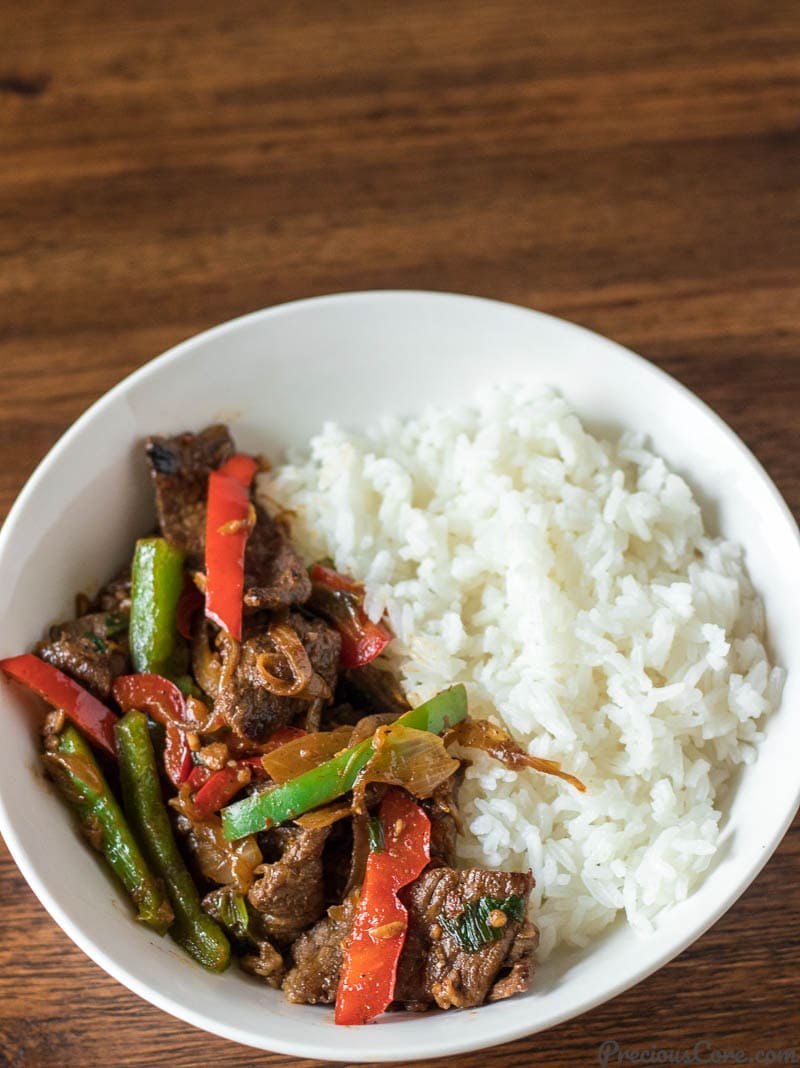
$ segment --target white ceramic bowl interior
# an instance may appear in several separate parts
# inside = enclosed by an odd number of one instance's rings
[[[0,685],[5,743],[0,752],[0,828],[17,863],[39,899],[69,936],[101,967],[143,998],[193,1025],[255,1047],[335,1061],[386,1061],[452,1054],[517,1038],[575,1016],[640,980],[683,949],[724,912],[750,883],[776,847],[798,806],[796,755],[800,749],[800,652],[796,636],[800,585],[800,550],[796,525],[775,488],[744,445],[707,407],[669,377],[623,348],[582,328],[521,308],[452,294],[378,292],[334,296],[280,306],[233,321],[183,343],[128,378],[93,406],[61,439],[28,482],[0,534],[0,655],[27,652],[48,624],[71,613],[75,591],[94,589],[129,557],[134,537],[150,530],[153,512],[140,443],[146,433],[196,429],[217,420],[230,422],[239,446],[280,459],[287,446],[303,444],[328,418],[357,427],[385,412],[411,414],[430,402],[449,405],[496,381],[537,381],[557,385],[592,429],[614,435],[627,426],[644,431],[672,467],[685,475],[703,502],[708,525],[745,545],[748,570],[765,599],[772,654],[789,672],[782,708],[768,721],[758,761],[744,771],[726,809],[722,849],[699,889],[644,941],[620,923],[588,949],[554,955],[539,971],[531,993],[475,1011],[390,1016],[363,1028],[336,1028],[329,1009],[295,1006],[234,967],[222,977],[207,974],[170,943],[133,922],[129,907],[99,859],[82,844],[65,809],[43,780],[37,755],[41,705],[4,681]]]

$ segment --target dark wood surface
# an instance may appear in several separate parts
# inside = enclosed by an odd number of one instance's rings
[[[193,332],[248,310],[307,295],[360,288],[407,287],[465,291],[515,301],[579,321],[629,345],[680,379],[719,412],[756,452],[797,514],[800,503],[797,429],[800,392],[800,9],[796,0],[619,2],[500,0],[376,2],[272,2],[41,0],[7,1],[0,10],[0,507],[5,512],[35,465],[73,419],[122,376]],[[721,1050],[800,1047],[798,833],[796,826],[752,888],[713,930],[658,974],[594,1012],[531,1039],[459,1059],[465,1065],[590,1065],[606,1039],[630,1050],[691,1047],[700,1039]],[[91,964],[45,914],[4,850],[0,863],[0,1063],[11,1066],[290,1065],[302,1062],[254,1051],[202,1034],[146,1005]]]

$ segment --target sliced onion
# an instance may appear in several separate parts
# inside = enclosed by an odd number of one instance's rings
[[[178,796],[169,802],[186,822],[178,827],[187,831],[186,840],[189,850],[196,859],[202,875],[214,883],[229,886],[234,886],[239,893],[246,893],[254,879],[254,871],[264,860],[253,834],[233,842],[228,842],[223,835],[221,819],[216,815],[206,820],[199,820],[191,794],[191,787],[185,783],[180,787]]]
[[[222,670],[222,662],[220,656],[212,652],[209,643],[207,626],[205,618],[200,618],[194,632],[191,649],[193,674],[203,691],[212,698],[217,698]]]
[[[350,744],[352,729],[348,727],[341,727],[331,731],[305,735],[283,745],[262,757],[262,764],[275,783],[282,784],[325,762]]]
[[[225,690],[230,685],[239,663],[241,655],[241,643],[222,630],[217,634],[217,645],[222,651],[222,668],[219,680],[219,691]]]
[[[330,701],[332,694],[330,687],[319,673],[314,672],[308,685],[299,696],[304,700],[310,701],[306,714],[305,723],[305,730],[310,733],[319,732],[322,712],[326,704]]]
[[[256,659],[256,666],[267,689],[276,696],[289,697],[298,696],[308,687],[314,673],[307,653],[295,630],[287,624],[272,624],[266,632],[276,649],[275,653],[261,652]],[[280,665],[281,661],[287,664],[292,676],[287,679],[274,674],[272,670],[276,665]]]
[[[445,744],[449,745],[454,742],[466,748],[480,749],[511,770],[517,771],[531,769],[560,778],[572,785],[580,791],[585,792],[586,787],[579,779],[563,771],[557,761],[536,757],[529,754],[502,728],[488,720],[482,719],[477,720],[465,719],[450,730],[445,737]]]
[[[212,733],[224,726],[224,720],[219,713],[209,709],[204,702],[191,695],[185,698],[185,721],[177,726],[181,729],[198,734]]]
[[[365,811],[364,793],[369,783],[378,782],[402,787],[419,799],[431,798],[433,792],[459,770],[460,762],[447,753],[442,738],[430,732],[395,724],[376,729],[373,739],[374,753],[360,774],[354,790],[354,808],[358,811]]]
[[[294,821],[307,830],[317,829],[327,827],[341,819],[349,817],[352,813],[351,802],[337,801],[306,813]]]

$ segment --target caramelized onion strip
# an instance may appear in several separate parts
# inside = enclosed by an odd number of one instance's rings
[[[314,674],[312,666],[307,653],[295,630],[287,624],[272,624],[268,629],[267,634],[276,649],[275,653],[262,652],[257,656],[256,665],[265,686],[270,692],[278,696],[291,697],[300,695],[308,688]],[[292,678],[285,679],[273,674],[272,669],[281,658],[288,665]]]
[[[289,742],[262,756],[261,762],[265,770],[275,783],[282,784],[314,768],[330,759],[350,744],[351,728],[341,727],[334,730],[309,734]]]
[[[562,770],[560,764],[556,761],[530,755],[502,728],[488,720],[482,719],[477,720],[465,719],[454,726],[445,736],[445,746],[454,742],[466,748],[480,749],[511,770],[517,771],[532,769],[542,773],[555,776],[569,783],[581,792],[585,792],[586,787],[578,778]]]
[[[350,802],[340,802],[332,803],[304,814],[294,821],[299,825],[308,830],[326,827],[344,818],[349,818],[352,813]]]
[[[218,694],[222,669],[222,662],[219,655],[212,652],[209,644],[206,620],[201,618],[195,628],[192,640],[191,654],[192,658],[192,668],[194,676],[203,691],[214,699]]]
[[[220,691],[227,689],[231,683],[239,663],[241,655],[241,643],[225,632],[220,630],[217,639],[217,644],[222,650],[222,666],[219,678],[218,687]]]

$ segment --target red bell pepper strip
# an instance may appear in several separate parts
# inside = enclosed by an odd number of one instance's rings
[[[192,758],[186,731],[180,729],[177,724],[185,719],[185,703],[183,695],[175,684],[160,676],[149,674],[119,676],[112,684],[112,695],[124,714],[134,709],[147,713],[154,720],[164,725],[166,732],[166,742],[164,756],[165,767],[170,780],[176,787],[187,780],[193,768]]]
[[[203,596],[194,583],[189,575],[185,575],[183,589],[177,606],[176,617],[176,623],[177,629],[181,636],[188,640],[192,640],[192,621],[195,614],[204,604]]]
[[[249,488],[251,482],[259,467],[258,461],[250,455],[238,453],[230,457],[219,469],[222,473],[238,480],[245,488]]]
[[[249,485],[259,465],[252,457],[236,454],[209,476],[205,538],[206,616],[239,641],[242,631],[242,603],[244,583],[244,557],[249,530],[248,525],[250,509]]]
[[[349,939],[345,947],[343,965],[335,1005],[335,1023],[344,1025],[365,1024],[389,1007],[394,997],[397,967],[406,936],[408,918],[407,911],[397,897],[397,891],[415,880],[428,863],[430,856],[430,821],[424,812],[405,791],[394,788],[387,793],[379,809],[384,839],[382,851],[369,854],[360,898]]]
[[[244,766],[250,768],[252,774],[258,774],[266,777],[266,773],[260,756],[250,756],[248,757],[240,758],[237,762],[240,766]]]
[[[226,766],[215,772],[211,776],[201,787],[195,795],[194,800],[195,809],[200,819],[207,819],[230,801],[239,793],[250,780],[251,774],[250,770],[242,762],[238,765],[232,765]]]
[[[309,573],[312,582],[318,582],[332,589],[342,590],[363,596],[364,590],[363,584],[359,583],[353,579],[323,564],[317,563],[311,566]]]
[[[112,756],[116,757],[114,725],[118,717],[97,698],[64,673],[33,654],[25,654],[0,660],[0,667],[8,676],[24,685],[64,713],[82,732],[91,742]]]
[[[210,779],[213,774],[211,769],[199,764],[193,766],[192,770],[185,781],[193,791],[197,791]]]
[[[199,795],[214,776],[223,776],[219,781],[219,785],[228,780],[233,787],[234,778],[230,773],[249,768],[250,776],[265,778],[267,773],[262,762],[261,755],[269,753],[295,739],[306,735],[306,731],[298,727],[286,726],[277,729],[262,746],[262,754],[236,758],[235,766],[229,765],[217,772],[198,764],[194,766],[186,781],[195,793],[195,805],[204,804]],[[217,811],[231,800],[246,782],[242,779],[237,787],[216,804],[216,791],[213,795],[215,802],[212,811]]]
[[[314,564],[309,571],[311,582],[319,588],[312,595],[311,604],[336,627],[341,637],[341,663],[346,669],[362,666],[374,660],[385,648],[392,639],[392,635],[382,623],[374,623],[363,610],[363,586],[351,579],[321,564]]]
[[[186,781],[194,793],[194,804],[200,818],[205,819],[217,812],[236,796],[253,777],[266,777],[266,772],[261,760],[261,756],[242,757],[215,772],[201,765],[195,765]],[[282,731],[291,732],[288,737],[278,741],[274,748],[291,740],[298,734],[305,735],[305,731],[290,727],[278,729],[277,734]],[[263,751],[269,751],[270,744],[275,738],[274,734]]]

